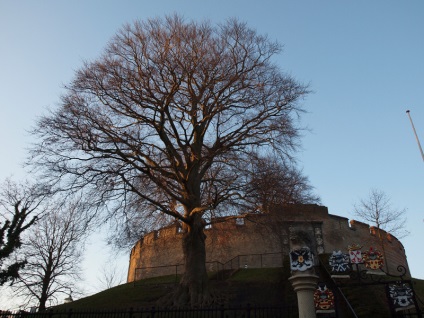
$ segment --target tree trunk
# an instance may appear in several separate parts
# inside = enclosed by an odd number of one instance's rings
[[[51,278],[52,257],[49,254],[49,261],[47,265],[47,269],[45,273],[45,275],[43,279],[41,293],[39,300],[39,306],[38,310],[41,312],[46,310],[46,305],[48,297],[48,293],[49,285]]]
[[[191,222],[187,226],[183,239],[183,248],[185,264],[185,269],[175,301],[177,305],[188,305],[194,307],[205,305],[209,303],[211,299],[208,283],[208,278],[206,270],[206,251],[205,244],[206,236],[204,233],[204,222],[200,215],[196,214],[191,218]]]
[[[44,293],[43,293],[40,298],[39,301],[39,305],[38,310],[41,312],[46,310],[47,295]]]

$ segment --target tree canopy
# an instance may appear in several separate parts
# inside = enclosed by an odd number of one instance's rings
[[[365,198],[360,200],[354,207],[354,214],[359,218],[376,226],[378,230],[383,230],[395,236],[400,239],[408,235],[409,233],[406,229],[406,209],[399,209],[393,206],[389,196],[384,191],[377,189],[371,189],[368,196]]]
[[[218,214],[236,214],[243,210],[252,199],[249,178],[252,155],[271,153],[282,160],[291,158],[298,145],[299,137],[298,117],[304,111],[299,102],[308,92],[308,88],[283,72],[272,58],[282,50],[280,45],[233,18],[217,26],[207,22],[185,21],[181,16],[173,16],[136,22],[122,28],[110,42],[101,57],[84,65],[76,74],[62,98],[60,107],[41,118],[34,131],[39,136],[39,142],[32,150],[31,163],[39,168],[56,189],[83,191],[97,209],[102,208],[112,213],[123,212],[123,219],[136,216],[139,220],[178,220],[184,227],[183,249],[185,254],[186,272],[181,284],[187,287],[189,302],[198,303],[207,295],[203,228],[206,219]]]

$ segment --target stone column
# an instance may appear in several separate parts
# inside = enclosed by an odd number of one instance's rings
[[[314,299],[314,293],[316,289],[319,278],[317,275],[313,274],[313,270],[309,270],[302,272],[294,272],[292,276],[288,279],[292,284],[294,290],[297,294],[298,304],[299,318],[316,318],[315,306]]]

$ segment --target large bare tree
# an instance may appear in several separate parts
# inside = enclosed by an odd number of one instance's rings
[[[13,287],[14,291],[21,296],[25,297],[27,304],[36,302],[40,311],[46,310],[47,300],[53,300],[56,304],[58,295],[68,295],[72,292],[77,292],[78,288],[76,284],[81,278],[81,265],[84,247],[84,239],[88,233],[88,221],[84,214],[84,206],[78,202],[71,201],[66,203],[60,202],[51,203],[46,208],[46,214],[29,230],[29,234],[25,239],[22,253],[26,259],[26,265],[21,271],[16,283]]]
[[[262,155],[255,153],[250,153],[251,158],[248,164],[244,168],[240,168],[238,177],[243,179],[246,183],[245,185],[243,203],[239,201],[239,207],[235,210],[247,213],[270,213],[279,220],[283,220],[284,216],[273,213],[284,205],[301,204],[318,204],[321,202],[319,196],[314,193],[314,188],[310,183],[308,177],[298,168],[293,163],[282,158],[269,155]],[[127,250],[133,246],[137,241],[147,233],[162,226],[167,223],[166,218],[160,218],[156,215],[152,216],[150,220],[145,214],[140,214],[136,206],[133,213],[125,213],[125,215],[116,215],[110,222],[111,227],[109,232],[108,243],[117,248]],[[205,213],[208,223],[212,223],[221,222],[233,217],[222,218],[222,212],[220,218],[213,219],[216,213]],[[232,208],[224,203],[220,206],[227,208]],[[226,215],[231,215],[228,209]]]
[[[18,183],[8,179],[2,185],[0,192],[0,286],[8,282],[12,283],[19,278],[19,273],[26,264],[25,258],[20,255],[19,250],[22,245],[22,236],[36,221],[39,216],[44,212],[40,209],[40,205],[48,193],[42,187],[31,185],[28,183]]]
[[[272,59],[281,51],[281,45],[254,31],[245,24],[233,19],[216,26],[206,22],[187,21],[176,15],[160,19],[153,19],[124,26],[110,42],[101,57],[92,62],[87,62],[77,73],[62,99],[61,106],[40,120],[35,131],[41,140],[32,151],[32,164],[37,165],[58,188],[84,191],[99,208],[114,212],[136,210],[141,219],[179,220],[183,225],[183,247],[185,258],[185,272],[175,299],[176,303],[202,304],[210,299],[205,263],[205,220],[221,213],[238,214],[249,194],[245,170],[249,165],[252,152],[271,152],[288,158],[297,147],[299,139],[298,118],[303,109],[299,103],[308,91],[306,87],[282,72]]]

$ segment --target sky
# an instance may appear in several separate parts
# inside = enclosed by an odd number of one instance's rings
[[[301,82],[309,85],[311,92],[302,103],[307,112],[302,118],[302,124],[309,129],[303,132],[302,147],[297,156],[300,165],[331,214],[353,218],[353,205],[375,188],[382,190],[390,197],[394,207],[407,209],[407,229],[411,234],[403,240],[412,276],[424,280],[422,245],[424,238],[424,198],[423,194],[424,166],[406,111],[410,110],[419,138],[424,142],[424,0],[397,1],[387,0],[277,0],[273,1],[229,0],[201,1],[190,0],[168,1],[120,0],[65,0],[14,1],[0,0],[0,159],[0,181],[10,176],[19,181],[28,177],[28,171],[22,167],[29,146],[34,140],[29,132],[38,117],[46,113],[46,108],[56,108],[65,85],[71,81],[75,73],[85,62],[98,58],[111,38],[125,23],[179,13],[189,20],[201,21],[207,19],[213,23],[220,23],[234,16],[251,27],[284,45],[283,51],[275,60],[283,70]],[[85,285],[88,293],[96,291],[95,278],[103,261],[111,257],[100,232],[88,246],[84,266],[87,279]],[[128,265],[128,252],[117,259],[124,273]]]

